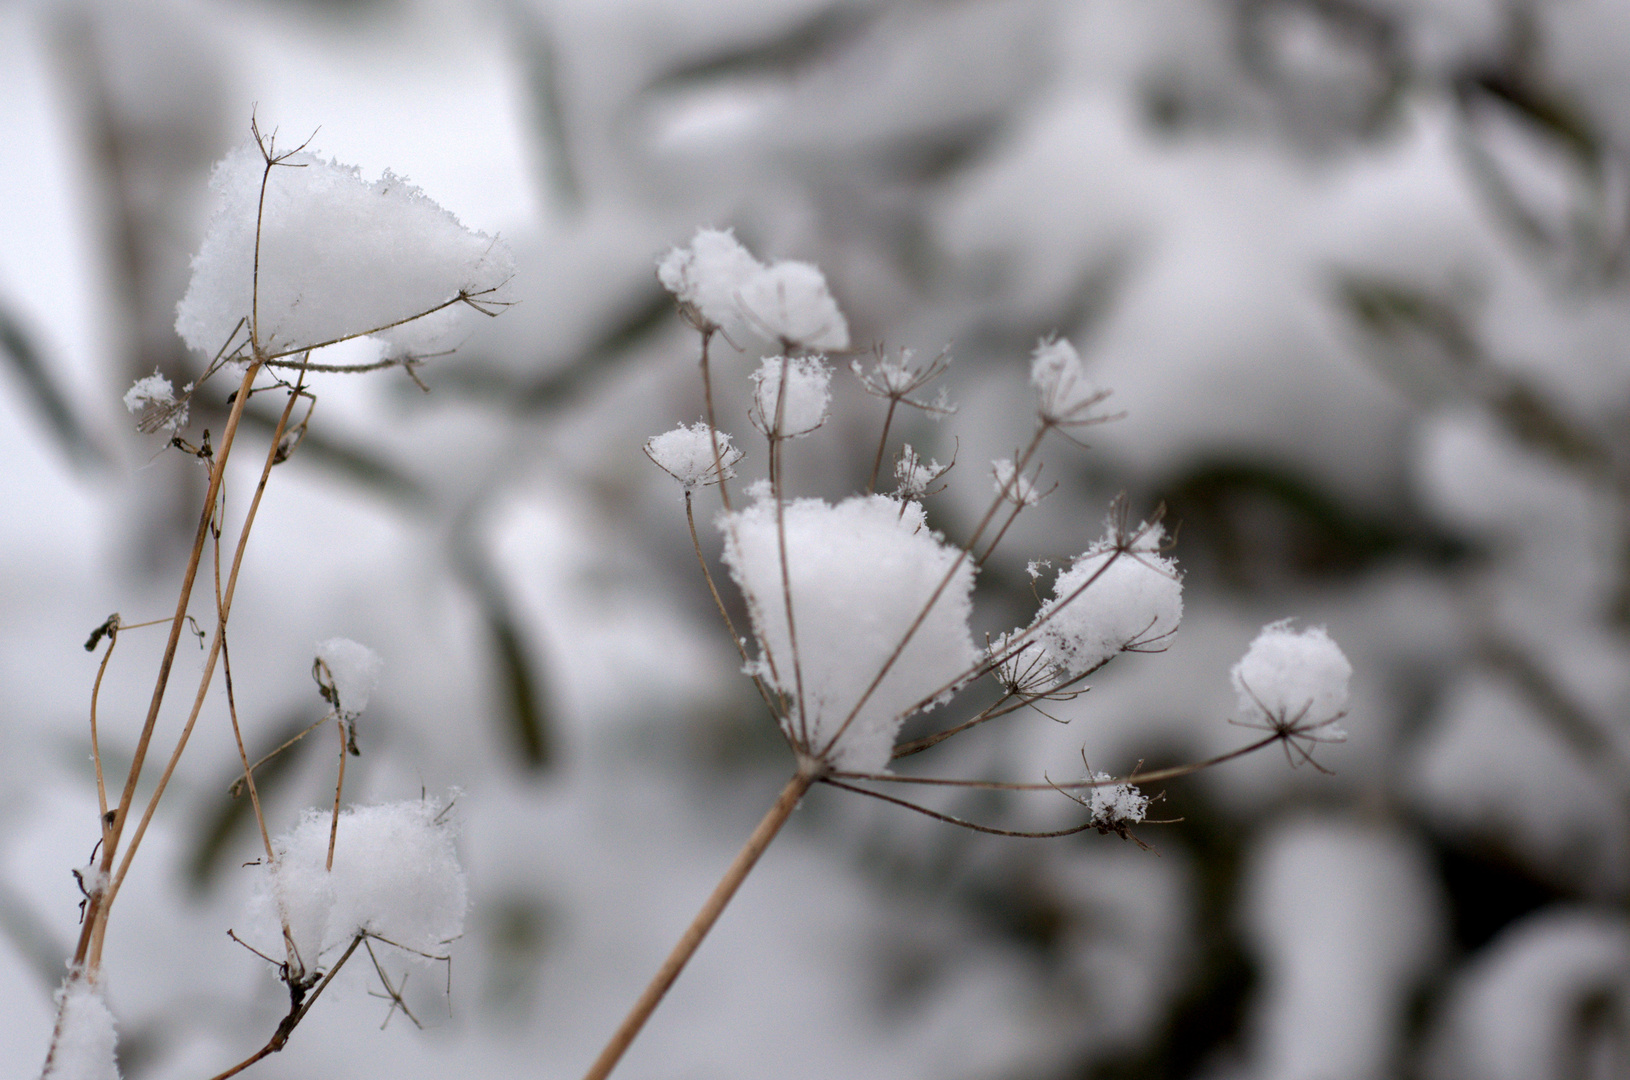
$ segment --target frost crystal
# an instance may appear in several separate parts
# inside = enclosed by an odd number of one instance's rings
[[[193,264],[193,276],[178,309],[177,331],[191,348],[212,355],[229,343],[245,340],[239,321],[258,322],[260,342],[265,351],[280,354],[375,330],[398,353],[426,350],[455,327],[458,312],[445,308],[432,317],[395,325],[464,296],[487,295],[513,275],[513,259],[496,239],[469,230],[415,187],[388,172],[375,184],[362,181],[358,170],[300,152],[270,171],[260,223],[258,300],[255,304],[256,226],[264,161],[258,147],[249,143],[229,153],[215,168],[211,183],[220,203]]]
[[[813,264],[795,261],[781,261],[755,272],[741,285],[740,300],[743,313],[757,330],[772,340],[811,350],[841,350],[850,344],[847,323],[829,292],[822,272]]]
[[[1035,506],[1049,493],[1040,489],[1034,474],[1028,477],[1018,473],[1012,459],[999,459],[992,462],[995,491],[1005,500],[1021,508]]]
[[[767,357],[750,377],[753,383],[753,401],[749,418],[762,433],[781,438],[792,438],[810,434],[825,422],[830,401],[831,370],[821,357]]]
[[[1108,773],[1094,772],[1091,778],[1099,784],[1090,789],[1087,803],[1093,822],[1101,828],[1112,830],[1143,821],[1145,817],[1149,800],[1136,786],[1129,784],[1107,784],[1112,778]]]
[[[725,538],[724,559],[747,598],[761,653],[752,670],[789,700],[789,733],[817,754],[825,750],[957,560],[959,553],[926,527],[921,505],[876,495],[853,497],[833,506],[815,498],[793,501],[784,508],[786,548],[797,650],[795,666],[782,581],[776,507],[768,498],[718,519]],[[895,737],[906,714],[972,669],[980,657],[969,632],[973,567],[963,559],[912,637],[826,757],[840,769],[875,773],[890,762]],[[804,712],[799,714],[800,674]]]
[[[1069,678],[1089,673],[1120,651],[1158,651],[1176,630],[1182,618],[1181,576],[1172,562],[1156,553],[1164,533],[1159,527],[1144,525],[1133,534],[1135,541],[1107,539],[1096,544],[1056,578],[1052,597],[1037,616],[1037,635]]]
[[[1347,736],[1335,723],[1346,711],[1349,698],[1348,684],[1352,671],[1351,664],[1323,627],[1312,627],[1299,631],[1292,629],[1288,619],[1266,625],[1230,673],[1242,715],[1287,726],[1298,732],[1316,728],[1322,741],[1341,741]]]
[[[740,323],[741,317],[738,299],[746,282],[765,268],[734,237],[729,230],[698,228],[689,246],[672,248],[658,263],[657,273],[660,282],[683,305],[695,312],[706,327],[728,329]]]
[[[127,410],[138,417],[138,430],[148,434],[161,429],[175,431],[185,426],[188,418],[188,406],[185,398],[177,401],[171,382],[156,370],[154,374],[137,380],[122,398]]]
[[[115,1023],[101,989],[77,973],[71,974],[55,995],[59,1013],[59,1022],[52,1053],[41,1080],[119,1080],[120,1075],[115,1058],[116,1040]]]
[[[1108,397],[1108,392],[1097,388],[1086,375],[1081,357],[1067,340],[1058,339],[1039,343],[1032,356],[1031,380],[1038,392],[1038,410],[1043,419],[1052,424],[1067,425],[1088,423],[1098,419],[1090,415],[1091,409]]]
[[[340,814],[332,870],[326,869],[331,821],[329,810],[307,809],[295,829],[272,842],[277,858],[263,878],[252,908],[262,938],[280,942],[284,919],[305,972],[316,968],[324,952],[345,946],[363,930],[410,950],[429,953],[461,934],[467,906],[466,880],[455,853],[452,826],[443,819],[444,805],[433,799],[350,808]]]
[[[744,452],[732,444],[730,434],[714,431],[717,453],[709,438],[709,426],[704,422],[699,422],[689,427],[681,425],[667,432],[649,438],[644,445],[645,453],[655,464],[677,480],[688,490],[730,479],[735,476],[734,465],[742,459]]]
[[[318,643],[316,657],[326,668],[330,681],[325,686],[334,693],[331,701],[342,716],[354,719],[365,710],[372,692],[377,685],[383,661],[373,650],[352,640],[337,637]]]

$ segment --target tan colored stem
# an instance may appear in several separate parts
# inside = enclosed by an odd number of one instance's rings
[[[774,804],[759,823],[706,902],[585,1076],[585,1080],[605,1080],[611,1073],[721,914],[741,884],[819,774],[813,766],[803,766],[789,781]]]

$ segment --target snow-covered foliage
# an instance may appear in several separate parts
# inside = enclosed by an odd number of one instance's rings
[[[114,1018],[107,1004],[103,987],[77,974],[71,974],[54,996],[58,1011],[58,1032],[51,1058],[42,1076],[42,1080],[119,1080],[120,1074],[115,1055],[117,1041]]]
[[[177,311],[176,329],[188,346],[208,356],[243,340],[243,327],[257,327],[262,350],[282,355],[360,334],[375,334],[397,353],[419,353],[441,344],[460,323],[459,297],[489,297],[514,275],[514,262],[507,248],[495,238],[468,230],[415,186],[388,172],[370,184],[357,170],[302,152],[288,157],[268,171],[260,147],[252,143],[238,147],[216,166],[211,183],[219,203],[194,262],[191,281]]]
[[[436,799],[423,799],[345,809],[340,814],[331,870],[327,865],[331,822],[329,810],[308,809],[294,829],[272,842],[276,858],[265,870],[251,912],[255,936],[269,953],[280,951],[285,924],[299,961],[309,973],[364,931],[411,951],[435,955],[462,933],[468,904],[466,879],[458,860],[446,805]]]
[[[927,526],[922,505],[876,495],[851,497],[835,505],[816,499],[796,499],[779,508],[768,497],[719,518],[726,564],[750,602],[753,627],[761,648],[750,671],[785,696],[792,707],[785,722],[797,738],[844,770],[873,773],[887,768],[901,722],[955,686],[980,659],[969,629],[974,574],[971,564]],[[788,574],[783,591],[783,550]]]
[[[138,418],[138,429],[146,432],[162,430],[176,431],[187,426],[188,409],[185,399],[177,401],[171,381],[156,371],[152,374],[137,380],[124,395],[123,402],[127,410]]]
[[[1149,800],[1135,785],[1124,783],[1109,783],[1113,779],[1108,773],[1096,772],[1091,777],[1096,786],[1088,789],[1087,798],[1089,811],[1094,824],[1106,829],[1118,829],[1144,821]]]

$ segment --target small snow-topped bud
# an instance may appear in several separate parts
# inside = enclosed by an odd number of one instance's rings
[[[1035,623],[1037,635],[1070,678],[1090,672],[1121,651],[1159,651],[1177,630],[1183,611],[1181,576],[1173,562],[1156,553],[1164,534],[1158,526],[1144,525],[1129,536],[1112,536],[1093,546],[1056,577],[1052,598],[1041,610]]]
[[[689,491],[700,485],[711,485],[735,477],[734,465],[742,459],[745,452],[733,445],[729,434],[719,431],[713,431],[714,438],[710,441],[708,425],[703,421],[688,427],[681,425],[667,432],[649,438],[644,445],[644,451],[651,461],[677,480]]]
[[[774,500],[767,497],[742,510],[720,516],[725,561],[746,597],[761,655],[750,669],[785,696],[792,714],[786,718],[788,735],[840,769],[874,773],[887,767],[900,725],[915,708],[975,667],[980,657],[968,629],[974,573],[972,563],[926,526],[922,505],[878,495],[853,497],[833,506],[817,499],[799,499],[782,507],[783,534]],[[798,657],[795,666],[786,599],[790,594]],[[867,696],[886,663],[889,669]],[[782,565],[790,578],[783,588]]]
[[[1091,416],[1091,409],[1108,397],[1108,391],[1100,389],[1087,377],[1081,357],[1070,343],[1064,339],[1042,340],[1032,355],[1031,380],[1038,393],[1038,411],[1045,422],[1060,425],[1071,425],[1089,423],[1103,418]]]
[[[1323,741],[1342,741],[1347,735],[1333,723],[1345,713],[1349,698],[1350,663],[1322,626],[1296,631],[1287,619],[1265,626],[1230,673],[1242,715],[1301,730],[1317,728]]]
[[[734,237],[729,230],[699,228],[688,246],[673,248],[658,261],[657,272],[659,281],[685,307],[695,312],[706,329],[728,328],[739,323],[741,316],[738,300],[745,282],[765,268]]]
[[[319,686],[323,689],[323,695],[343,716],[354,719],[364,711],[378,682],[383,661],[373,650],[352,640],[336,637],[318,643],[316,657],[318,665]],[[328,679],[323,678],[324,668]]]
[[[251,142],[230,152],[214,169],[210,183],[220,203],[192,265],[192,278],[177,311],[176,331],[191,348],[209,355],[245,340],[241,325],[256,327],[264,351],[280,355],[358,334],[374,334],[397,353],[427,349],[456,328],[456,313],[446,306],[462,297],[488,296],[514,273],[513,258],[497,239],[470,230],[412,185],[388,172],[371,184],[357,170],[302,152],[267,170],[261,149]],[[440,308],[429,320],[419,317]]]
[[[821,357],[767,357],[750,377],[754,385],[750,419],[760,432],[779,438],[790,438],[808,435],[825,422],[830,401],[831,370]]]
[[[431,953],[462,933],[467,904],[466,880],[454,850],[453,831],[440,800],[428,799],[350,808],[340,813],[332,869],[327,869],[331,819],[329,810],[308,809],[291,832],[272,841],[276,856],[263,876],[250,910],[256,933],[264,941],[280,943],[285,919],[304,971],[314,970],[325,952],[346,946],[360,931],[370,932],[413,951]]]
[[[137,380],[122,398],[127,410],[138,417],[137,429],[148,434],[161,429],[175,431],[185,426],[188,418],[188,405],[185,399],[178,401],[170,381],[155,370],[154,374]]]
[[[116,1033],[114,1019],[107,1005],[101,986],[86,979],[80,970],[71,973],[55,994],[58,1011],[57,1029],[42,1080],[119,1080],[120,1073],[116,1063]]]
[[[1040,502],[1049,492],[1039,488],[1036,474],[1025,476],[1017,472],[1014,462],[1010,459],[1000,459],[992,461],[992,468],[995,490],[1002,499],[1022,508],[1033,506]]]
[[[822,272],[813,264],[796,261],[780,261],[757,271],[741,284],[739,297],[743,314],[760,333],[783,344],[813,350],[837,350],[849,345],[848,324],[830,293]]]
[[[1092,778],[1098,785],[1089,789],[1087,805],[1094,824],[1103,829],[1115,831],[1128,825],[1142,822],[1145,817],[1149,800],[1135,785],[1123,783],[1108,784],[1112,778],[1108,773],[1094,772]]]

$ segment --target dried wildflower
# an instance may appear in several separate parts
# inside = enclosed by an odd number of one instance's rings
[[[925,464],[910,444],[903,444],[895,462],[895,476],[897,481],[896,496],[904,500],[919,501],[929,495],[943,491],[946,485],[941,480],[955,462],[942,466],[934,459]]]
[[[909,349],[903,349],[892,359],[880,350],[869,373],[858,359],[851,361],[851,368],[866,392],[880,398],[917,409],[937,420],[957,411],[949,402],[946,390],[942,387],[933,399],[912,396],[947,371],[950,361],[949,351],[943,351],[926,364],[918,365],[913,363],[915,353]]]
[[[995,490],[1002,499],[1021,509],[1036,505],[1049,495],[1056,487],[1042,489],[1038,483],[1039,467],[1028,476],[1023,475],[1018,472],[1012,459],[997,459],[992,462],[992,468]]]
[[[1087,377],[1081,357],[1068,341],[1061,339],[1041,341],[1032,354],[1031,381],[1038,391],[1038,415],[1045,426],[1055,428],[1077,427],[1104,422],[1114,418],[1110,415],[1094,414],[1093,410],[1109,397],[1110,391],[1098,387]]]
[[[733,445],[729,434],[711,428],[703,421],[688,427],[681,425],[667,432],[649,438],[644,445],[644,452],[651,461],[681,483],[687,491],[720,483],[736,476],[734,467],[744,456],[745,452]]]
[[[750,412],[750,420],[760,432],[775,439],[789,439],[808,435],[825,423],[830,402],[831,368],[819,356],[767,358],[750,377],[753,383],[753,401]]]

